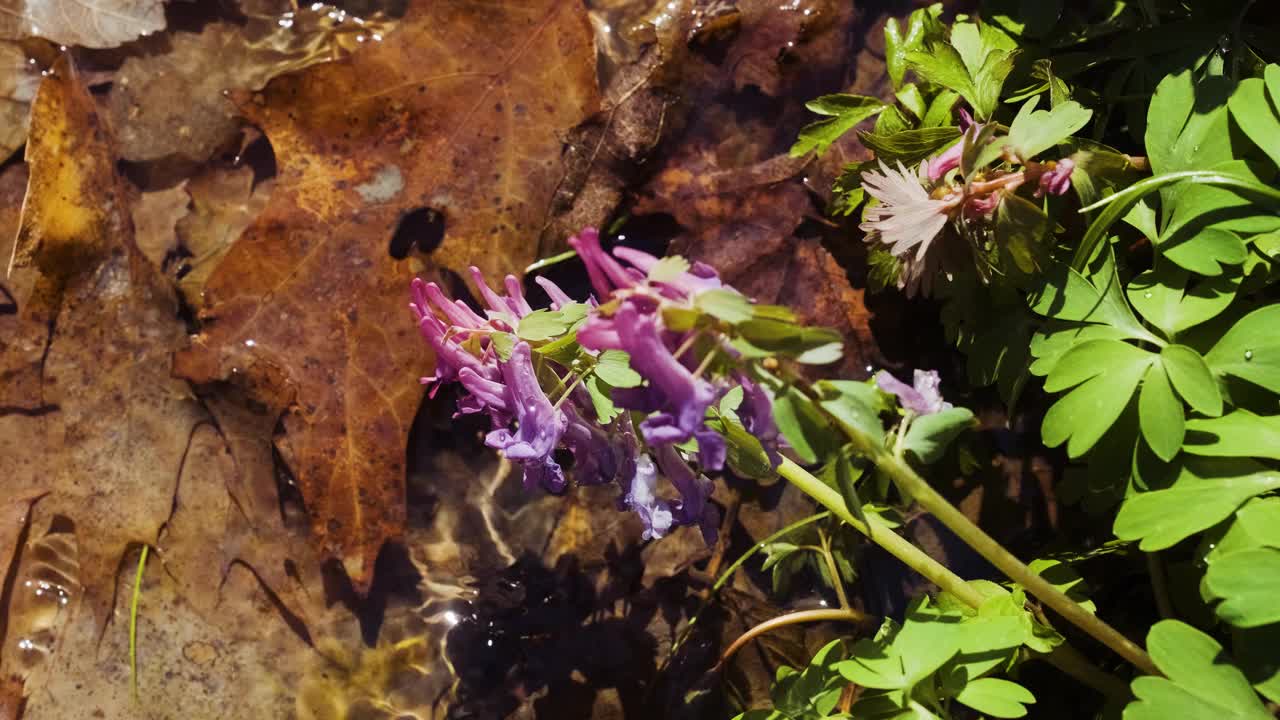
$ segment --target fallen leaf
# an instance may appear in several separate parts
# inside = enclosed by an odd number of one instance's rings
[[[28,124],[29,104],[40,78],[39,72],[31,65],[22,49],[15,43],[0,41],[0,163],[5,160],[25,142]]]
[[[176,226],[181,219],[187,216],[191,202],[184,181],[168,189],[141,193],[131,209],[131,214],[137,247],[155,267],[163,269],[166,257],[177,249]]]
[[[206,24],[198,33],[176,32],[168,36],[167,51],[128,57],[120,68],[109,94],[110,117],[117,133],[119,154],[129,161],[150,161],[176,155],[199,163],[235,141],[242,123],[240,110],[226,96],[232,90],[260,90],[271,78],[339,57],[346,42],[338,40],[352,28],[368,34],[389,32],[393,24],[379,18],[341,23],[330,5],[312,3],[285,16],[250,17],[245,25],[218,22]]]
[[[20,483],[41,483],[51,489],[40,505],[41,511],[70,518],[79,537],[93,539],[80,545],[80,560],[87,601],[97,621],[104,624],[111,605],[115,573],[127,545],[153,542],[172,509],[174,488],[192,430],[206,415],[184,382],[171,377],[171,353],[186,342],[172,288],[135,247],[131,232],[129,187],[116,175],[105,124],[73,66],[64,58],[42,83],[33,105],[33,132],[27,148],[30,176],[17,239],[15,283],[30,290],[16,299],[19,318],[37,339],[6,346],[0,367],[22,366],[32,347],[44,342],[40,359],[22,377],[23,392],[39,402],[38,409],[3,418],[36,442],[13,448]]]
[[[0,0],[0,39],[21,39],[31,37],[42,37],[60,45],[99,48],[114,47],[165,28],[164,0]]]
[[[428,362],[405,308],[412,263],[396,260],[387,249],[394,230],[408,212],[429,207],[443,214],[446,230],[431,259],[458,272],[473,262],[497,277],[531,262],[561,164],[559,135],[595,111],[598,103],[591,38],[582,5],[564,0],[484,5],[424,1],[412,3],[396,32],[347,59],[274,80],[245,110],[264,131],[274,147],[280,174],[268,206],[227,254],[204,287],[203,332],[177,360],[177,371],[198,382],[278,371],[297,398],[283,417],[285,433],[277,444],[301,487],[318,547],[341,558],[357,589],[367,590],[380,546],[401,532],[404,519],[404,446],[422,392],[417,382]]]
[[[187,256],[178,267],[179,289],[190,304],[199,306],[205,283],[235,242],[255,218],[265,209],[275,183],[273,178],[255,184],[254,170],[246,165],[227,168],[214,166],[193,177],[185,187],[190,199],[191,213],[177,222],[176,233],[181,252]]]

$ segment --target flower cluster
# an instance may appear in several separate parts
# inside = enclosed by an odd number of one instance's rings
[[[990,221],[1004,199],[1024,185],[1034,187],[1033,198],[1064,194],[1071,188],[1071,178],[1076,166],[1072,158],[1043,162],[1026,160],[1020,170],[998,170],[976,174],[968,179],[957,177],[964,155],[977,145],[991,141],[982,124],[974,122],[967,112],[961,110],[961,140],[911,169],[899,162],[892,167],[879,160],[879,169],[861,173],[863,189],[877,202],[867,206],[861,226],[868,242],[881,242],[902,265],[897,284],[909,294],[930,294],[933,280],[943,267],[940,253],[934,250],[938,238],[944,234],[950,222],[963,216],[967,220]]]
[[[505,278],[505,296],[492,289],[477,268],[470,271],[485,308],[483,316],[462,301],[449,298],[436,284],[414,281],[412,307],[422,333],[436,353],[436,373],[422,382],[434,385],[457,381],[466,391],[457,413],[486,413],[492,425],[485,442],[522,467],[525,487],[564,492],[568,481],[555,451],[565,448],[573,459],[573,475],[579,484],[619,483],[621,508],[635,512],[645,525],[645,537],[660,537],[679,525],[697,525],[710,543],[720,525],[717,510],[708,500],[714,485],[701,471],[716,472],[726,465],[726,439],[708,424],[709,410],[735,386],[743,389],[735,420],[758,440],[776,467],[781,438],[773,419],[770,395],[742,371],[707,373],[711,357],[734,358],[738,351],[697,328],[672,329],[664,318],[670,311],[691,311],[709,290],[741,297],[722,283],[714,269],[702,263],[673,265],[641,251],[621,247],[607,254],[595,229],[587,228],[569,241],[586,266],[595,296],[577,303],[547,278],[536,278],[551,300],[551,308],[534,311],[515,276]],[[624,382],[602,372],[606,360],[625,359],[624,376],[638,376],[634,382]],[[658,477],[667,477],[678,497],[662,497]]]

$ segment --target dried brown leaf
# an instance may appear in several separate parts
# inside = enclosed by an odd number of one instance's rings
[[[191,202],[191,213],[177,223],[177,238],[183,251],[190,256],[184,260],[180,269],[179,289],[191,305],[199,305],[205,283],[234,243],[248,226],[265,208],[275,183],[270,179],[254,184],[254,171],[248,165],[230,168],[213,167],[192,178],[185,187]]]
[[[165,28],[164,0],[0,0],[0,39],[21,39],[29,37],[41,37],[62,45],[98,48],[114,47]]]
[[[247,110],[273,143],[281,173],[268,206],[234,246],[205,285],[202,315],[207,325],[190,352],[179,355],[178,371],[202,383],[242,372],[254,381],[278,372],[283,382],[259,383],[262,389],[297,393],[283,420],[286,433],[278,444],[303,490],[316,540],[326,553],[340,556],[358,589],[368,589],[375,557],[385,540],[401,533],[404,519],[404,447],[421,392],[416,380],[427,364],[413,324],[405,319],[406,288],[414,273],[409,263],[391,258],[387,243],[405,212],[428,206],[444,213],[448,230],[433,259],[457,271],[474,262],[493,274],[516,270],[534,258],[537,235],[559,176],[561,143],[557,136],[593,112],[598,104],[593,48],[582,5],[565,0],[480,5],[421,1],[412,4],[396,32],[344,62],[324,64],[274,81]]]
[[[184,383],[170,376],[170,354],[186,341],[172,288],[137,249],[132,236],[129,188],[115,173],[109,140],[90,96],[73,67],[64,59],[43,82],[33,105],[34,129],[28,147],[30,176],[18,238],[18,257],[31,266],[17,270],[18,282],[31,289],[27,295],[15,298],[23,325],[37,340],[7,346],[0,367],[21,366],[41,340],[47,343],[38,362],[22,378],[23,392],[39,402],[39,411],[11,416],[19,432],[43,440],[15,449],[16,465],[40,470],[19,475],[20,481],[47,483],[51,492],[40,504],[42,511],[71,518],[80,537],[93,539],[81,545],[81,560],[86,596],[98,622],[105,622],[113,591],[113,577],[126,547],[133,543],[153,543],[172,506],[174,488],[193,428],[206,416]]]
[[[131,209],[131,215],[135,233],[135,241],[138,248],[155,267],[163,269],[166,256],[177,249],[176,224],[189,213],[190,200],[183,181],[169,189],[141,193]]]
[[[197,33],[177,32],[170,35],[166,52],[129,57],[119,69],[108,99],[109,113],[118,137],[118,153],[127,160],[144,162],[176,155],[197,162],[206,160],[216,151],[233,143],[242,123],[240,110],[226,96],[230,90],[259,90],[274,77],[333,59],[340,51],[328,5],[301,9],[281,23],[279,16],[251,18],[245,26],[226,23],[209,23]],[[369,33],[378,31],[384,23],[369,22],[362,26]]]

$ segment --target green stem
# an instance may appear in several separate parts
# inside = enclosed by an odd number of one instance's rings
[[[980,593],[957,575],[892,530],[874,515],[867,515],[865,523],[853,515],[840,493],[817,478],[789,459],[784,458],[778,469],[779,473],[838,517],[944,591],[950,593],[972,607],[978,608],[984,599]]]
[[[947,568],[895,533],[874,515],[867,515],[865,524],[852,514],[840,494],[791,460],[784,458],[778,469],[780,475],[825,507],[835,515],[943,590],[975,609],[979,608],[985,599],[977,590]],[[1045,658],[1049,663],[1109,697],[1124,699],[1128,693],[1127,685],[1093,666],[1068,644],[1063,643]],[[1159,674],[1148,659],[1146,664],[1152,668],[1154,674]],[[1135,646],[1134,649],[1145,658],[1145,653]],[[1043,584],[1047,584],[1036,575],[1030,573]],[[1096,621],[1109,629],[1101,620]],[[951,506],[938,496],[946,506]],[[1074,606],[1074,602],[1062,596]]]
[[[137,567],[130,608],[129,643],[130,679],[132,699],[137,703],[138,697],[137,668],[137,619],[141,593],[141,586],[148,554],[149,546],[143,544]]]
[[[733,642],[722,655],[719,664],[723,665],[740,649],[756,637],[781,627],[800,623],[824,621],[843,621],[853,623],[860,623],[869,620],[868,616],[858,611],[850,609],[825,609],[819,610],[798,611],[770,619],[753,627]]]
[[[1228,188],[1269,201],[1273,204],[1280,203],[1280,190],[1234,174],[1216,171],[1194,170],[1160,174],[1137,182],[1118,192],[1080,210],[1082,214],[1102,208],[1102,212],[1091,223],[1074,256],[1071,265],[1078,270],[1083,269],[1096,248],[1112,225],[1126,215],[1141,198],[1166,186],[1185,181],[1206,185]]]
[[[1008,577],[1069,622],[1108,647],[1146,674],[1157,675],[1161,674],[1145,651],[1096,615],[1090,613],[1020,561],[952,505],[902,460],[882,451],[871,459],[892,477],[903,492],[909,495],[967,544]]]
[[[837,565],[830,547],[830,538],[819,528],[819,537],[821,542],[820,553],[825,560],[840,607],[846,610],[851,608],[843,586]]]

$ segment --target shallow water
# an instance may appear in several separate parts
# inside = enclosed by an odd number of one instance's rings
[[[429,1],[349,2],[340,7],[261,0],[168,6],[168,29],[118,48],[70,51],[78,70],[57,77],[92,87],[81,132],[103,141],[79,155],[110,149],[92,191],[106,249],[60,280],[58,301],[45,306],[46,274],[26,267],[1,282],[10,304],[0,305],[0,451],[15,469],[5,539],[16,547],[7,577],[0,671],[23,679],[27,718],[556,718],[725,717],[765,695],[777,664],[801,662],[833,629],[784,629],[717,671],[719,652],[746,628],[785,609],[828,603],[811,572],[777,596],[755,559],[709,604],[706,589],[724,567],[760,539],[813,510],[795,490],[727,479],[713,496],[727,519],[721,545],[709,548],[692,528],[646,543],[639,520],[618,511],[615,487],[577,488],[560,498],[533,493],[481,442],[485,425],[454,417],[450,391],[427,398],[413,380],[430,369],[404,306],[412,274],[437,279],[458,297],[466,294],[452,252],[471,247],[469,262],[518,273],[527,261],[561,250],[566,234],[585,224],[612,226],[609,241],[715,261],[734,286],[764,301],[791,303],[860,342],[842,370],[854,376],[884,358],[870,339],[869,316],[830,302],[832,282],[858,293],[831,257],[853,252],[821,218],[824,190],[855,148],[839,147],[823,161],[804,164],[785,157],[798,129],[812,119],[802,104],[825,92],[879,90],[883,62],[865,43],[895,4],[797,0],[592,0],[555,38],[571,55],[573,31],[594,43],[590,113],[568,128],[556,124],[575,87],[550,68],[509,71],[478,70],[496,46],[529,40],[487,36],[485,24],[530,11],[520,2],[442,4],[443,26],[422,27]],[[324,544],[358,522],[315,493],[314,457],[341,454],[308,444],[315,427],[334,428],[347,447],[369,438],[371,460],[347,494],[368,515],[395,503],[398,476],[380,498],[377,470],[402,462],[406,501],[365,587],[359,588],[363,560]],[[15,157],[0,172],[0,243],[13,242],[35,162]],[[262,323],[209,368],[180,361],[214,329],[268,313],[282,320]],[[863,590],[890,615],[909,580],[883,571]],[[450,69],[394,66],[436,42],[457,48]],[[388,412],[408,435],[388,456],[377,441],[397,434],[360,410],[393,395]],[[418,95],[463,96],[479,84],[485,92],[454,115],[423,110]],[[546,271],[576,297],[587,291],[580,268],[569,262]],[[276,283],[245,309],[215,305],[253,286],[261,273]],[[468,134],[490,108],[507,124],[482,147]],[[287,251],[312,242],[348,243],[316,265]],[[59,49],[33,39],[22,47],[37,68],[61,62]],[[458,156],[445,174],[433,162],[457,144],[487,162],[482,173]],[[549,3],[533,33],[556,21],[567,4]],[[244,261],[237,240],[279,251]],[[703,605],[709,607],[677,654],[671,648]],[[288,284],[300,276],[320,278],[305,293],[289,294]],[[386,72],[403,80],[366,95],[363,81],[384,83]],[[411,33],[417,45],[389,54],[398,33]],[[490,218],[498,243],[468,221]],[[427,185],[455,172],[476,182]],[[368,78],[342,75],[369,58]],[[217,276],[222,262],[236,264],[237,277]],[[26,107],[34,98],[14,92],[6,100]],[[42,144],[45,128],[33,125],[30,145]],[[0,89],[40,82],[24,75]]]

